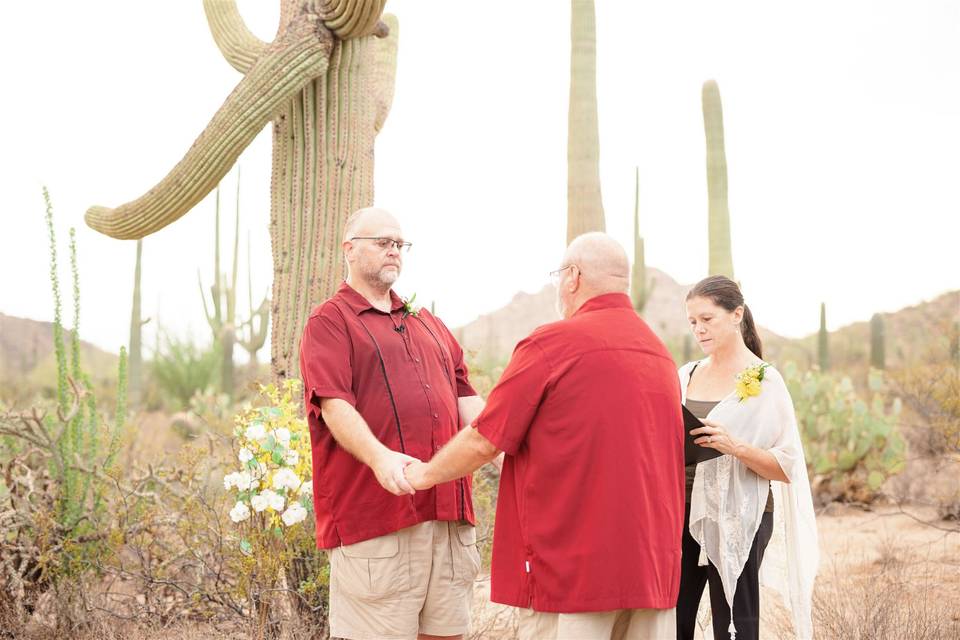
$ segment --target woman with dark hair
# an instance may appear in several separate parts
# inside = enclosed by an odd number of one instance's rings
[[[777,560],[787,568],[780,576],[766,576],[783,595],[792,611],[797,638],[812,638],[811,609],[812,588],[819,557],[815,518],[803,451],[791,398],[780,374],[762,359],[762,346],[754,320],[737,284],[725,276],[712,276],[696,284],[685,298],[690,327],[706,358],[681,366],[679,374],[684,405],[706,425],[691,431],[699,445],[715,449],[724,455],[687,467],[686,508],[682,549],[681,583],[676,612],[678,640],[693,640],[698,607],[705,584],[709,582],[714,638],[720,640],[726,637],[752,640],[759,637],[759,570],[767,545],[776,532],[785,544],[786,557]]]

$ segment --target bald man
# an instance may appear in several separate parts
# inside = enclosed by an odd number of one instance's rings
[[[502,451],[506,453],[500,484],[494,537],[491,600],[520,608],[520,638],[542,640],[658,639],[676,637],[674,610],[678,592],[684,500],[683,437],[679,387],[672,358],[665,347],[633,309],[628,296],[629,264],[623,248],[604,233],[589,233],[572,241],[555,276],[561,321],[543,326],[520,342],[480,416],[427,463],[413,463],[404,469],[411,485],[418,490],[466,475]]]
[[[312,445],[314,511],[318,548],[330,549],[330,630],[333,637],[361,640],[459,638],[468,628],[473,581],[480,567],[469,478],[454,479],[416,492],[404,477],[403,468],[412,462],[429,458],[478,415],[484,404],[470,385],[462,350],[443,323],[425,310],[414,310],[392,290],[401,273],[404,253],[410,248],[395,217],[382,209],[362,209],[347,219],[342,244],[349,275],[336,294],[315,309],[308,320],[301,343],[301,367]]]

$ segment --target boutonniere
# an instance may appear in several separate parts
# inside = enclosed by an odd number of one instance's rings
[[[761,382],[764,377],[766,368],[771,366],[765,362],[760,364],[750,367],[737,375],[736,380],[736,392],[740,402],[741,402],[752,396],[758,396],[761,392]]]
[[[414,304],[416,297],[416,293],[414,293],[410,299],[403,298],[403,304],[402,309],[404,317],[412,315],[417,318],[421,307],[414,306]]]

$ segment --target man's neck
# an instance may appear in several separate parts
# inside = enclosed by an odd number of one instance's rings
[[[383,312],[388,313],[392,310],[392,299],[390,295],[390,286],[384,289],[372,287],[364,281],[347,277],[347,284],[361,295],[373,306]]]

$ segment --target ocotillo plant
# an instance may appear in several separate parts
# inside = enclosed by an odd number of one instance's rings
[[[884,324],[882,316],[877,312],[871,317],[870,326],[870,334],[871,344],[870,352],[871,366],[877,369],[885,369],[885,345]]]
[[[220,191],[217,187],[215,201],[214,282],[210,288],[212,313],[210,313],[201,277],[198,270],[198,279],[206,318],[213,333],[214,341],[219,347],[222,358],[220,368],[221,380],[219,390],[232,398],[234,390],[234,368],[233,355],[237,329],[236,316],[236,286],[238,270],[239,204],[239,177],[238,175],[235,225],[234,248],[231,274],[228,282],[226,273],[220,271]]]
[[[708,196],[709,268],[708,275],[723,275],[734,279],[730,233],[730,223],[727,194],[728,190],[722,106],[718,85],[715,81],[710,80],[704,83],[702,90],[702,105],[705,131]]]
[[[150,318],[142,319],[141,294],[141,275],[142,241],[138,239],[136,245],[136,255],[133,296],[131,314],[129,345],[128,387],[130,405],[135,407],[139,405],[142,395],[142,326],[149,322]]]
[[[233,0],[203,0],[213,38],[230,64],[245,75],[180,162],[154,187],[138,199],[114,209],[93,206],[85,214],[89,226],[116,238],[142,238],[177,220],[214,189],[246,147],[270,120],[273,124],[273,163],[270,228],[274,262],[272,304],[272,369],[275,379],[297,375],[299,338],[311,307],[331,295],[345,273],[339,244],[345,219],[353,211],[373,203],[374,140],[384,123],[392,101],[397,45],[397,23],[390,15],[379,21],[385,0],[280,0],[280,29],[272,43],[261,42],[246,28]]]
[[[599,172],[599,142],[596,85],[596,27],[594,0],[571,0],[571,62],[568,113],[568,198],[567,243],[582,233],[593,231],[605,231],[605,226]]]
[[[49,474],[56,484],[57,493],[56,534],[72,540],[96,528],[95,517],[102,505],[101,486],[91,487],[91,473],[82,473],[79,465],[93,465],[100,462],[103,468],[109,466],[116,451],[126,412],[126,349],[121,347],[118,374],[118,401],[113,432],[104,433],[90,379],[81,367],[79,329],[80,307],[80,292],[75,229],[70,229],[70,256],[74,309],[69,361],[64,343],[59,278],[57,271],[57,249],[52,205],[48,190],[43,187],[49,243],[51,267],[50,276],[54,305],[54,348],[57,365],[57,421],[51,417],[38,421],[36,427],[46,434],[37,438],[23,437],[32,445],[49,445]],[[109,442],[105,457],[101,459],[103,443]],[[71,388],[74,405],[70,407]]]
[[[635,196],[634,219],[634,257],[631,278],[631,297],[634,309],[641,315],[653,290],[654,281],[648,281],[645,264],[644,241],[639,230],[639,169],[635,167]]]
[[[818,361],[820,370],[824,372],[829,369],[829,336],[826,325],[826,318],[825,303],[821,303],[820,314],[820,326],[818,334]]]

